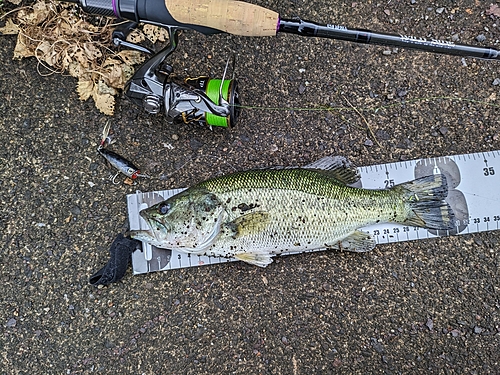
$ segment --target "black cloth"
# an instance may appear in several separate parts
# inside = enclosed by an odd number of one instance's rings
[[[96,286],[101,285],[107,285],[121,280],[125,274],[131,259],[132,252],[139,246],[140,242],[124,236],[120,232],[111,245],[109,250],[110,254],[110,258],[107,264],[102,268],[91,276],[89,280],[89,283]]]

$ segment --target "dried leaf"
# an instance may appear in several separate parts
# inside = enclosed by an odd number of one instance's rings
[[[72,32],[72,26],[70,25],[66,22],[61,22],[57,24],[57,25],[53,30],[54,35],[59,35],[57,36],[63,35],[67,35]]]
[[[61,51],[61,59],[60,64],[62,68],[63,71],[68,71],[70,66],[72,62],[72,60],[68,53],[68,51],[69,50],[65,49]]]
[[[23,1],[21,0],[8,0],[9,2],[13,4],[18,5]]]
[[[31,10],[25,9],[20,10],[17,14],[18,20],[22,23],[32,25],[38,25],[45,21],[49,16],[51,12],[50,8],[47,5],[44,1],[38,1],[33,5]]]
[[[35,51],[39,51],[44,54],[47,54],[51,52],[52,51],[52,47],[50,43],[47,41],[43,41],[36,47]]]
[[[85,80],[79,79],[77,87],[77,91],[79,95],[80,100],[84,101],[86,100],[92,96],[94,91],[94,82],[91,80]]]
[[[48,41],[44,41],[38,45],[35,50],[35,56],[37,56],[40,60],[44,61],[51,66],[55,66],[57,61],[53,47]]]
[[[116,64],[110,64],[108,60],[108,62],[106,71],[103,77],[107,85],[116,89],[123,89],[127,81],[132,77],[134,73],[134,69],[130,66],[124,63],[119,62],[116,60],[112,60]]]
[[[113,114],[114,98],[134,73],[134,65],[142,63],[146,59],[144,55],[137,51],[123,51],[116,54],[108,47],[112,32],[111,23],[107,18],[103,18],[102,26],[97,27],[87,22],[85,14],[77,11],[77,5],[51,0],[34,0],[34,4],[29,7],[20,9],[9,16],[4,27],[0,29],[0,33],[18,34],[14,55],[17,59],[34,56],[42,63],[55,72],[67,72],[72,76],[78,79],[77,89],[80,99],[86,100],[92,97],[101,111],[107,114]],[[138,43],[146,39],[143,31],[136,29],[130,35],[127,40]],[[149,31],[159,39],[162,33],[158,31]],[[14,3],[19,3],[19,0],[10,0]]]
[[[138,29],[134,29],[134,30],[130,32],[126,39],[126,41],[133,43],[138,43],[143,42],[146,38],[143,32],[142,31]]]
[[[163,42],[167,41],[168,39],[168,33],[166,29],[158,26],[147,24],[143,26],[144,33],[149,40],[154,43],[158,41]]]
[[[70,75],[76,78],[79,78],[83,76],[84,75],[85,69],[80,63],[72,61],[69,65],[68,67],[68,71]]]
[[[22,33],[19,33],[17,37],[17,42],[14,51],[13,58],[15,59],[19,59],[34,56],[34,52],[32,50],[28,49],[26,45],[27,39]]]
[[[94,90],[96,90],[98,94],[102,95],[105,94],[113,95],[117,95],[117,91],[112,87],[111,87],[101,79],[102,80],[99,80],[97,85],[95,86]]]
[[[110,66],[117,65],[121,64],[121,61],[113,57],[109,57],[104,61],[103,65],[102,63],[103,68],[108,68]]]
[[[80,65],[84,67],[84,68],[88,68],[89,66],[89,61],[86,55],[82,49],[78,49],[75,53],[74,51],[73,57],[77,60],[76,61],[80,63]]]
[[[71,32],[74,33],[80,33],[83,31],[89,33],[94,33],[98,35],[99,36],[107,34],[107,32],[104,28],[100,28],[85,21],[81,19],[79,19],[73,14],[68,17],[68,22],[71,26]],[[107,35],[105,39],[110,39],[108,38],[111,35]]]
[[[85,53],[90,60],[94,60],[100,57],[102,57],[102,54],[100,50],[92,43],[84,43],[83,45]]]
[[[490,4],[490,8],[486,10],[486,14],[489,15],[493,15],[499,17],[500,17],[500,7],[496,4]]]
[[[126,64],[122,64],[121,66],[123,71],[124,80],[125,84],[129,79],[131,79],[135,72],[134,68],[131,66]]]
[[[101,94],[96,91],[98,90],[94,90],[92,96],[95,102],[97,108],[102,112],[107,115],[113,115],[114,111],[115,100],[113,95],[109,94]]]
[[[10,19],[9,18],[6,22],[5,26],[0,28],[0,33],[4,35],[14,35],[18,34],[20,30],[18,26]]]
[[[129,65],[133,65],[140,64],[144,62],[145,58],[144,54],[138,51],[128,50],[123,50],[117,54],[122,60],[125,63]]]
[[[124,85],[126,81],[124,75],[123,69],[122,69],[121,65],[117,64],[115,64],[108,67],[108,73],[106,76],[108,82],[110,87],[117,88],[123,88]]]

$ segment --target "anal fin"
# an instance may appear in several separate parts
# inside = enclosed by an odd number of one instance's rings
[[[368,234],[364,232],[356,230],[345,238],[337,242],[327,246],[329,248],[347,251],[354,252],[367,252],[373,250],[376,244],[373,238]]]
[[[269,253],[255,252],[244,252],[242,253],[238,253],[234,255],[235,258],[242,261],[261,267],[266,267],[268,264],[272,263],[272,258],[270,254]]]

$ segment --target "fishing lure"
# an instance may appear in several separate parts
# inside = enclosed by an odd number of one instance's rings
[[[107,149],[106,146],[115,142],[109,137],[110,125],[108,121],[103,130],[100,144],[97,149],[97,150],[112,166],[119,171],[113,176],[112,180],[113,184],[119,184],[116,181],[116,177],[121,173],[125,175],[132,180],[139,178],[137,177],[149,178],[149,176],[142,174],[139,168],[133,163],[117,153]]]
[[[134,180],[140,177],[149,177],[142,174],[139,168],[137,167],[130,161],[118,154],[105,148],[99,147],[98,151],[112,166],[118,170],[118,171],[111,181],[116,184],[115,180],[117,176],[121,173]]]

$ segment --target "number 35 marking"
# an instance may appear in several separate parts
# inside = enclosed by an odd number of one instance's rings
[[[495,175],[495,171],[493,167],[486,167],[488,168],[483,168],[484,177],[485,176],[490,176]]]

